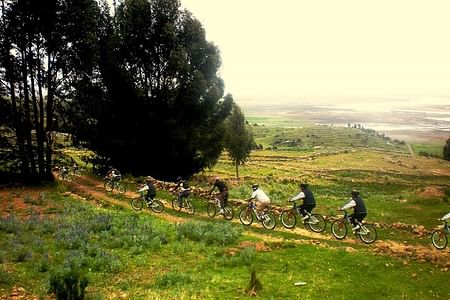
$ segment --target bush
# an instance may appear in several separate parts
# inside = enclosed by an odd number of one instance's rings
[[[177,235],[178,239],[186,238],[195,241],[201,241],[209,245],[211,244],[220,245],[228,245],[236,242],[242,233],[242,228],[233,226],[229,223],[219,223],[197,222],[188,222],[186,223],[182,223],[177,225]]]
[[[49,293],[54,293],[57,299],[72,300],[79,300],[84,299],[85,293],[86,288],[89,282],[87,277],[83,275],[80,269],[72,266],[67,269],[63,269],[55,271],[51,274],[49,284]]]
[[[175,271],[171,271],[162,275],[158,275],[156,278],[155,282],[155,286],[160,288],[164,288],[186,284],[192,283],[192,278],[187,274],[182,273]]]

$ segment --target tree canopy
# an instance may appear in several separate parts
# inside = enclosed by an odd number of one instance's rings
[[[53,138],[55,132],[66,132],[72,134],[76,142],[82,142],[101,155],[109,157],[114,165],[126,172],[151,175],[163,179],[171,179],[179,175],[188,176],[215,163],[223,148],[224,122],[232,110],[232,98],[223,98],[224,84],[218,73],[221,62],[219,48],[206,40],[204,28],[189,12],[180,8],[180,2],[176,0],[124,0],[116,7],[114,16],[110,16],[106,1],[84,0],[15,0],[2,2],[0,52],[1,107],[8,113],[0,118],[2,125],[14,132],[14,140],[0,141],[18,153],[17,161],[23,174],[51,174]]]

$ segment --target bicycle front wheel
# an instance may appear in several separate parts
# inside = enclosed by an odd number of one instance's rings
[[[296,223],[296,215],[295,210],[291,209],[287,210],[284,210],[280,216],[281,222],[285,228],[291,229],[295,227]]]
[[[326,226],[326,222],[322,215],[318,214],[312,214],[310,218],[306,220],[306,223],[307,225],[312,231],[317,232],[322,232],[325,230]]]
[[[131,205],[134,210],[138,211],[142,210],[143,206],[143,202],[141,198],[139,197],[137,198],[135,198],[131,200]]]
[[[438,229],[434,231],[431,236],[431,240],[434,247],[440,250],[445,249],[448,243],[448,238],[444,230],[442,229]]]
[[[227,205],[224,207],[224,211],[223,216],[226,220],[232,220],[234,216],[234,210],[232,206],[228,205]]]
[[[248,226],[252,224],[253,220],[253,215],[251,209],[247,208],[245,208],[240,211],[239,216],[240,222],[244,225]]]
[[[374,226],[370,224],[364,224],[359,230],[358,234],[360,238],[364,243],[369,244],[374,242],[377,238],[377,234],[376,230]]]
[[[336,220],[332,223],[331,227],[331,231],[334,237],[340,240],[346,237],[347,233],[348,232],[347,227],[343,220]]]
[[[156,213],[162,213],[164,210],[164,206],[162,202],[160,200],[154,199],[151,204],[150,207],[151,210]]]
[[[191,200],[187,199],[186,200],[186,210],[188,213],[189,214],[193,215],[195,212],[195,208]]]
[[[207,213],[209,217],[214,218],[216,214],[216,207],[215,203],[208,203],[207,209]]]
[[[112,191],[114,187],[112,182],[110,181],[106,181],[104,185],[104,186],[106,190],[106,191],[110,192]]]
[[[121,194],[124,194],[126,191],[125,187],[121,184],[118,182],[116,183],[117,187],[117,191]]]
[[[276,226],[276,219],[272,212],[267,212],[262,218],[262,224],[264,228],[271,230],[275,228]]]
[[[177,200],[176,198],[172,200],[172,208],[176,211],[180,211],[181,209],[180,205],[179,207],[178,198]]]

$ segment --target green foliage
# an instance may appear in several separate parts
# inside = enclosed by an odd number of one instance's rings
[[[238,166],[243,163],[249,158],[250,154],[254,141],[252,133],[247,126],[245,122],[245,117],[240,108],[237,104],[234,104],[233,110],[231,115],[226,122],[226,126],[225,147],[227,150],[231,159],[234,163],[236,167],[236,178],[239,178]]]
[[[257,253],[255,248],[253,247],[246,247],[234,254],[235,255],[223,254],[222,256],[219,260],[219,264],[229,267],[231,267],[250,266],[254,264],[257,257]]]
[[[443,151],[443,158],[446,160],[450,161],[450,138],[448,138],[445,145],[444,144]]]
[[[217,245],[228,245],[236,242],[242,233],[242,229],[238,227],[233,226],[228,223],[195,222],[193,221],[184,223],[178,224],[176,228],[177,230],[177,237],[179,240],[185,238],[195,241],[199,241],[203,242],[208,245],[212,244]]]
[[[180,285],[189,284],[193,282],[193,281],[190,275],[185,273],[182,273],[178,271],[169,271],[169,272],[156,276],[155,282],[155,286],[159,288],[173,288]]]
[[[55,294],[58,300],[80,300],[84,299],[87,287],[89,282],[88,278],[84,275],[83,271],[78,268],[74,266],[70,266],[69,268],[57,269],[53,271],[50,276],[49,285],[49,292]]]

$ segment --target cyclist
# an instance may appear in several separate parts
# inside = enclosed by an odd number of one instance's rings
[[[441,218],[439,219],[442,221],[446,221],[444,220],[450,219],[450,212],[448,213]]]
[[[61,174],[61,177],[64,178],[64,176],[68,174],[69,173],[69,169],[65,166],[62,166],[60,170]]]
[[[181,176],[177,177],[177,184],[175,188],[176,191],[179,187],[181,190],[178,195],[178,201],[179,207],[182,207],[183,202],[182,200],[183,198],[187,198],[190,194],[190,188],[188,182],[185,180],[184,181]]]
[[[214,184],[209,194],[212,195],[213,192],[216,187],[217,187],[219,191],[219,195],[220,205],[219,214],[223,214],[223,208],[227,205],[228,201],[228,197],[229,193],[228,192],[228,188],[224,181],[220,180],[220,177],[215,177]]]
[[[271,202],[270,199],[263,190],[259,189],[259,185],[257,184],[252,184],[252,189],[253,191],[251,197],[246,201],[254,200],[252,199],[256,200],[256,206],[258,220],[260,217],[264,215],[264,210],[269,206]]]
[[[105,177],[114,182],[115,181],[120,181],[121,179],[121,174],[117,169],[112,166],[110,166],[108,171]]]
[[[295,196],[290,199],[291,202],[301,199],[303,199],[303,203],[299,207],[300,211],[303,216],[300,220],[305,220],[309,218],[309,215],[305,212],[311,213],[313,208],[317,205],[316,204],[315,199],[313,193],[308,189],[309,185],[306,183],[301,183],[300,186],[300,192]]]
[[[147,205],[151,204],[151,203],[156,195],[156,189],[153,183],[153,179],[151,176],[147,176],[146,179],[144,186],[140,189],[139,190],[138,192],[143,192],[147,191],[145,198],[147,202]]]
[[[351,193],[352,199],[351,199],[340,208],[338,209],[341,211],[346,209],[353,208],[354,210],[353,214],[349,215],[350,219],[353,226],[352,230],[355,231],[360,228],[360,226],[357,221],[362,222],[362,221],[367,215],[367,211],[363,200],[359,195],[359,191],[355,190],[352,190]]]

